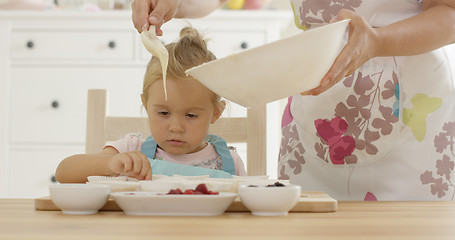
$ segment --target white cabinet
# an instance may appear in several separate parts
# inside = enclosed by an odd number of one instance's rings
[[[144,66],[136,66],[114,68],[107,66],[81,67],[23,66],[13,67],[11,71],[11,90],[14,94],[10,96],[11,111],[10,116],[10,143],[14,144],[29,143],[56,144],[72,144],[83,143],[85,138],[85,132],[87,88],[107,88],[110,95],[110,114],[119,116],[135,116],[139,115],[141,107],[140,99],[141,83],[144,72]]]
[[[94,13],[74,12],[44,12],[0,11],[0,187],[0,197],[38,197],[48,194],[47,188],[58,164],[64,157],[84,151],[87,90],[91,88],[104,88],[109,90],[109,114],[119,116],[146,116],[141,107],[140,96],[145,68],[150,55],[143,47],[139,35],[132,26],[131,13],[127,11],[111,11]],[[255,46],[279,39],[281,29],[291,21],[292,16],[291,12],[268,11],[218,11],[204,18],[189,20],[172,20],[164,25],[162,41],[168,43],[176,40],[181,28],[190,24],[198,29],[209,39],[209,47],[219,58]]]

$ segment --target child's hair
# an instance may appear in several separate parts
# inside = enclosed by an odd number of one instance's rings
[[[206,42],[202,35],[193,27],[185,27],[180,32],[180,37],[179,41],[168,44],[165,46],[169,53],[169,60],[167,70],[167,78],[170,77],[177,79],[187,79],[191,78],[185,74],[185,71],[191,68],[216,59],[215,55],[210,51],[208,50]],[[162,78],[162,70],[160,61],[157,57],[153,56],[148,65],[145,75],[143,85],[143,95],[145,99],[148,99],[148,89],[154,82]],[[220,96],[212,91],[211,90],[212,101],[215,107],[218,107],[221,101]]]

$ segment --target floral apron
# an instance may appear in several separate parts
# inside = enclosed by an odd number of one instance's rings
[[[350,76],[346,77],[326,92],[318,96],[305,96],[299,95],[291,97],[283,115],[281,144],[278,169],[278,178],[289,179],[293,183],[301,185],[305,191],[324,191],[338,200],[454,200],[455,188],[454,156],[455,126],[455,100],[453,58],[450,45],[424,54],[407,57],[382,57],[371,59]],[[327,23],[343,8],[352,10],[363,16],[373,27],[380,27],[415,15],[422,11],[420,0],[291,0],[297,26],[302,29],[310,29]]]

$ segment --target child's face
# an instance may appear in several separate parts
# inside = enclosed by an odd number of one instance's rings
[[[222,110],[215,108],[211,100],[210,91],[197,81],[192,79],[177,80],[172,78],[167,78],[167,88],[168,98],[166,102],[165,98],[162,80],[155,81],[150,87],[148,91],[148,99],[142,99],[147,112],[152,136],[160,147],[170,154],[179,155],[196,152],[204,148],[207,144],[203,141],[207,133],[210,124],[215,122],[221,114]]]

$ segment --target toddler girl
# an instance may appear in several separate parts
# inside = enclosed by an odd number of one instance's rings
[[[185,71],[190,68],[215,59],[214,55],[207,49],[206,43],[197,30],[191,27],[186,27],[180,31],[180,41],[166,45],[169,55],[169,61],[166,78],[167,100],[165,96],[160,61],[156,57],[152,58],[148,65],[143,84],[142,102],[147,113],[152,135],[144,141],[139,134],[129,134],[116,142],[106,146],[99,153],[73,155],[63,160],[58,167],[56,173],[56,179],[60,182],[87,182],[87,176],[96,175],[104,175],[109,176],[124,175],[141,179],[152,179],[152,167],[155,174],[172,174],[173,170],[180,171],[175,173],[184,174],[187,170],[189,175],[197,175],[197,172],[206,173],[208,169],[221,170],[232,175],[246,175],[243,163],[239,156],[234,149],[229,149],[223,139],[217,136],[207,135],[210,124],[214,123],[221,115],[225,107],[225,102],[216,94],[191,77],[186,76]]]

